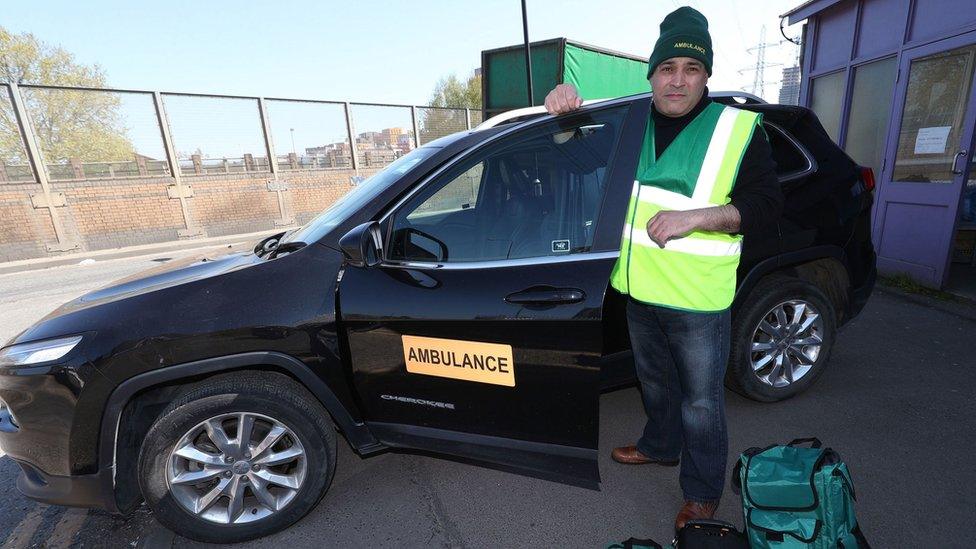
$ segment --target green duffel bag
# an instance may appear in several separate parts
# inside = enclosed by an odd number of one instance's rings
[[[817,438],[795,440],[786,445],[775,445],[764,448],[751,448],[743,453],[734,467],[731,480],[733,491],[742,497],[745,530],[751,548],[790,549],[867,548],[868,544],[861,533],[854,512],[855,492],[849,471],[836,452],[829,448],[824,448]]]

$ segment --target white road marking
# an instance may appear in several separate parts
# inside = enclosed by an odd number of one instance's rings
[[[46,547],[69,547],[87,520],[88,514],[88,509],[71,508],[65,511],[58,523],[54,526],[52,534],[45,542]]]
[[[42,522],[44,512],[49,506],[38,504],[21,520],[8,536],[1,546],[7,549],[19,549],[28,547],[33,536]]]

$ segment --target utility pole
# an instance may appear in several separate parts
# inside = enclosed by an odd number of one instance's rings
[[[769,43],[766,42],[766,28],[764,24],[761,28],[759,44],[746,50],[749,53],[756,52],[757,59],[755,67],[737,71],[740,75],[750,71],[754,72],[753,84],[751,93],[760,97],[764,97],[764,90],[766,82],[764,76],[765,69],[769,67],[782,66],[782,63],[769,63],[765,62],[766,50],[769,47],[779,47],[784,41]]]
[[[765,41],[766,28],[764,24],[761,28],[760,39],[760,44],[753,49],[757,49],[757,64],[754,72],[753,93],[755,95],[758,89],[759,93],[757,94],[761,97],[764,92],[765,51],[767,46]]]

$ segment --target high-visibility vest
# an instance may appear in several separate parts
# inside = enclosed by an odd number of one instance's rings
[[[644,303],[698,312],[720,311],[729,307],[734,296],[742,239],[741,235],[696,230],[684,237],[672,239],[662,249],[650,239],[645,226],[658,211],[700,209],[728,204],[740,164],[754,132],[761,122],[761,114],[711,103],[679,133],[658,159],[655,153],[653,116],[649,119],[624,227],[620,254],[611,276],[611,283],[618,291]]]

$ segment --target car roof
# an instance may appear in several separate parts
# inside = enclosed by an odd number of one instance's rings
[[[500,125],[521,122],[547,115],[545,107],[541,105],[516,109],[504,112],[490,118],[478,125],[475,129],[485,129],[495,127]],[[764,100],[757,96],[745,92],[735,91],[709,91],[709,97],[716,102],[729,105],[754,105],[767,104]],[[587,100],[581,104],[584,108],[596,105],[601,106],[638,100],[652,97],[652,91],[616,98],[610,98]]]

